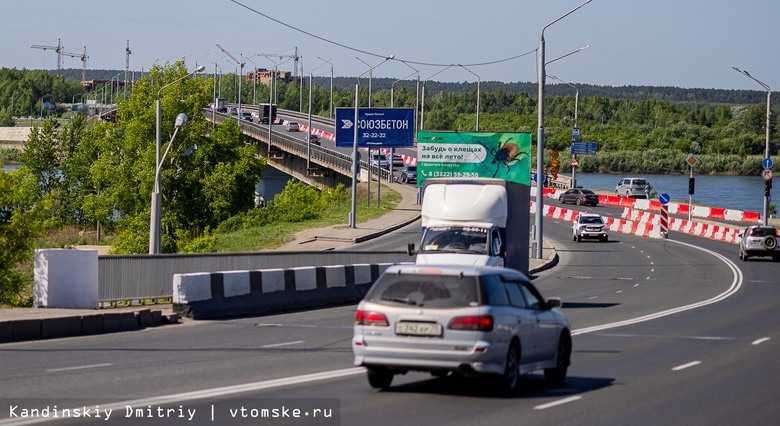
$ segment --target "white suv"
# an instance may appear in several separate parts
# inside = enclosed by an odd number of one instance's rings
[[[624,178],[620,180],[615,189],[615,195],[627,197],[638,197],[645,198],[646,194],[645,189],[648,183],[645,179],[641,178],[629,177],[631,178]]]
[[[583,239],[590,238],[596,238],[603,242],[608,242],[608,232],[607,225],[600,215],[591,213],[581,213],[576,217],[572,227],[573,241],[579,242]]]
[[[780,244],[778,244],[778,231],[772,226],[764,226],[754,225],[748,227],[738,235],[742,238],[739,244],[739,258],[746,262],[750,256],[772,256],[774,260],[780,261]]]

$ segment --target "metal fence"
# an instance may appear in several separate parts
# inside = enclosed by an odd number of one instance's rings
[[[99,299],[101,303],[124,301],[132,302],[137,301],[163,299],[172,297],[173,275],[179,273],[210,272],[222,271],[271,269],[313,266],[414,262],[414,258],[401,251],[382,252],[315,251],[313,252],[267,252],[243,253],[179,254],[141,255],[107,255],[98,257],[99,271]]]

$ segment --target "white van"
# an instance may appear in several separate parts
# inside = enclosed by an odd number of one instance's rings
[[[616,186],[614,195],[626,197],[637,197],[646,198],[645,188],[649,183],[643,178],[630,177],[621,179]]]

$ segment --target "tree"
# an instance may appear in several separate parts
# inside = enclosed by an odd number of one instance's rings
[[[48,196],[40,200],[35,176],[30,173],[29,169],[23,167],[9,173],[0,170],[0,305],[29,305],[30,297],[24,295],[25,285],[32,281],[18,270],[19,264],[32,260],[35,240],[49,224],[45,219],[46,211],[50,203]]]
[[[155,101],[159,92],[161,101],[161,152],[165,151],[174,130],[175,116],[184,112],[189,118],[187,124],[179,130],[173,146],[161,166],[162,191],[161,246],[163,252],[176,252],[181,240],[200,237],[209,229],[214,229],[222,220],[253,207],[255,187],[264,167],[264,162],[255,157],[253,147],[245,143],[235,120],[227,120],[208,134],[211,126],[202,115],[202,108],[212,100],[213,80],[203,77],[182,79],[160,92],[161,88],[189,73],[182,60],[172,65],[154,66],[147,75],[136,82],[132,96],[119,104],[116,124],[104,123],[95,126],[90,137],[99,156],[90,169],[92,184],[101,191],[88,196],[89,209],[98,215],[117,211],[120,233],[114,252],[143,253],[148,251],[150,200],[155,174]]]

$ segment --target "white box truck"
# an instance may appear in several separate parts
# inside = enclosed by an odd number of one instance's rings
[[[528,269],[530,211],[529,213],[530,193],[528,186],[500,179],[484,178],[429,178],[424,181],[422,205],[422,238],[416,260],[416,264],[444,264],[505,266],[527,273]],[[416,254],[414,244],[409,244],[408,251],[410,255]]]

